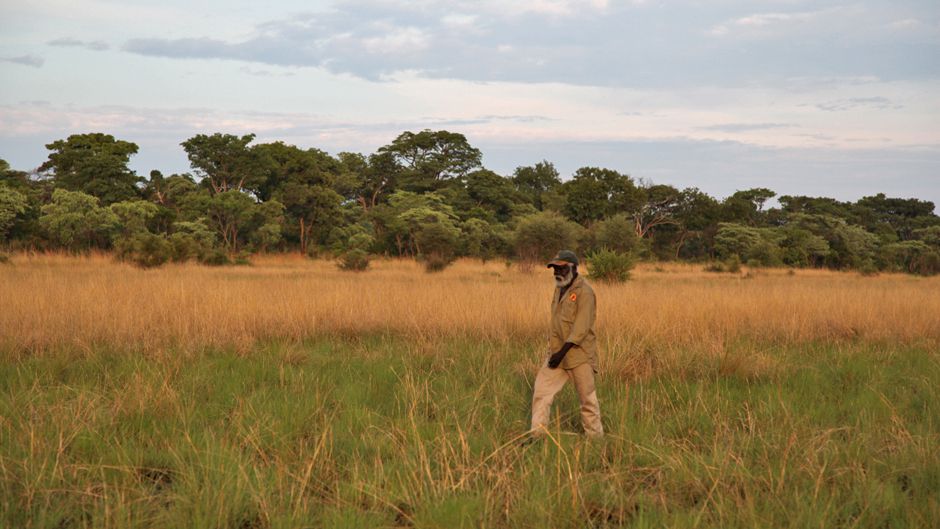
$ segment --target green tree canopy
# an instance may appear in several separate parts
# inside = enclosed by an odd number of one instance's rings
[[[86,250],[94,247],[105,248],[109,244],[111,236],[119,226],[119,219],[109,208],[101,207],[97,198],[82,192],[56,189],[53,194],[51,203],[42,207],[41,225],[47,232],[51,240],[57,243],[62,247],[74,251]]]
[[[181,143],[196,174],[207,182],[213,193],[221,193],[232,190],[245,190],[259,192],[259,187],[265,180],[265,158],[247,145],[255,139],[255,134],[247,134],[239,137],[231,134],[215,133],[211,135],[199,134]]]
[[[101,133],[73,134],[64,140],[58,140],[46,145],[47,149],[51,151],[46,162],[39,167],[40,171],[52,175],[56,187],[71,191],[79,191],[98,198],[105,205],[139,196],[137,185],[141,180],[128,166],[130,157],[138,152],[138,146],[131,142],[116,140],[113,136]]]
[[[432,131],[427,129],[417,133],[407,131],[398,136],[391,144],[381,147],[377,153],[390,155],[398,167],[399,181],[400,188],[407,191],[420,192],[432,191],[440,188],[448,180],[464,176],[471,171],[481,167],[482,154],[479,150],[471,146],[464,135],[445,131]]]

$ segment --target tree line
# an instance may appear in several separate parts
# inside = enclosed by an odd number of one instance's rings
[[[563,247],[589,254],[600,251],[642,259],[746,263],[752,266],[780,266],[899,271],[928,275],[940,272],[940,222],[932,202],[911,198],[890,198],[881,193],[849,203],[823,197],[778,195],[766,188],[745,189],[719,200],[693,187],[683,189],[641,181],[609,168],[581,167],[565,182],[548,160],[516,168],[512,175],[501,175],[482,166],[482,153],[457,132],[424,130],[403,133],[371,155],[343,152],[334,156],[316,148],[304,149],[281,142],[255,143],[255,135],[198,134],[182,142],[193,172],[167,175],[155,169],[144,179],[127,166],[139,146],[103,133],[76,134],[48,144],[49,158],[34,172],[17,171],[0,159],[0,243],[12,250],[60,249],[75,252],[103,249],[143,266],[155,266],[171,260],[222,264],[246,260],[251,253],[298,251],[308,255],[338,257],[343,268],[364,269],[374,254],[422,259],[430,271],[442,268],[459,256],[538,262]],[[775,197],[780,207],[765,207]]]

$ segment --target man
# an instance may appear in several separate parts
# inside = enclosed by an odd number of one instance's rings
[[[584,278],[577,274],[578,259],[572,251],[563,250],[546,266],[553,270],[556,285],[551,306],[551,322],[548,356],[536,376],[533,393],[531,431],[536,434],[544,431],[548,421],[553,398],[569,379],[573,382],[579,398],[583,429],[588,436],[603,436],[599,405],[595,389],[595,375],[597,368],[597,348],[594,327],[596,312],[596,304],[594,292]]]

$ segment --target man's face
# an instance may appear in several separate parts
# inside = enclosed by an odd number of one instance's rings
[[[573,275],[574,265],[570,264],[563,265],[551,265],[553,272],[555,282],[557,287],[566,287],[573,279]]]

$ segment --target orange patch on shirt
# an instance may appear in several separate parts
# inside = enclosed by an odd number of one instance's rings
[[[577,297],[576,293],[572,293],[569,298],[569,300],[573,302],[576,301]]]

